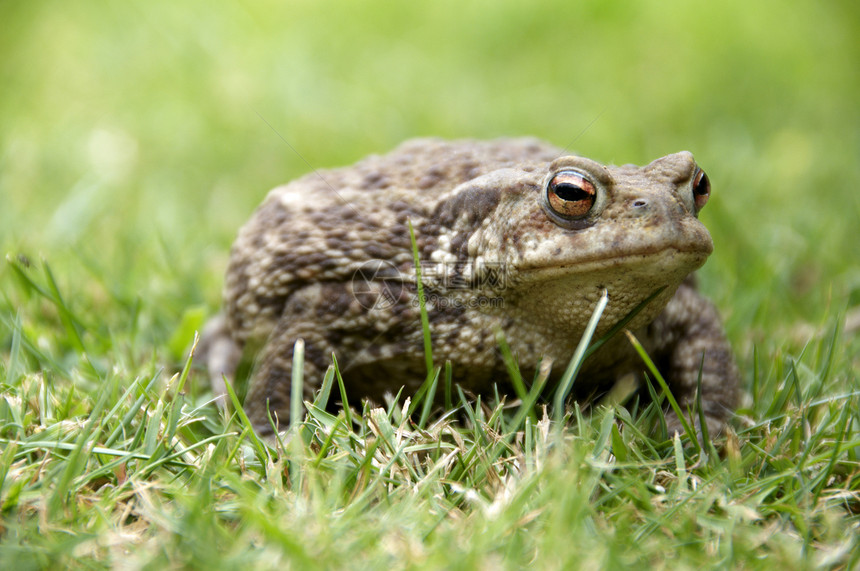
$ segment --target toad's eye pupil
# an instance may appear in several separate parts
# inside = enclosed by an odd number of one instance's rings
[[[565,219],[577,219],[584,218],[591,210],[595,203],[597,194],[596,187],[583,174],[573,171],[562,171],[553,176],[546,188],[546,204],[554,214]]]
[[[554,186],[552,190],[560,199],[567,201],[571,201],[588,200],[591,195],[581,187],[573,184],[563,182]]]

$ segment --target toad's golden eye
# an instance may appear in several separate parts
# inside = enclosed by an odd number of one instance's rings
[[[547,185],[546,192],[546,200],[549,207],[554,213],[566,219],[579,219],[585,217],[591,210],[595,204],[597,193],[595,186],[582,174],[576,171],[561,171],[554,175]]]
[[[703,170],[699,170],[696,175],[693,184],[693,195],[696,212],[700,211],[705,205],[708,202],[711,190],[709,178]]]

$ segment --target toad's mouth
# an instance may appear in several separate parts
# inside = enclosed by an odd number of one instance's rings
[[[713,249],[700,247],[673,247],[655,249],[643,248],[636,251],[614,256],[595,255],[567,261],[562,263],[528,266],[521,266],[516,270],[528,279],[551,279],[554,275],[559,277],[626,273],[647,274],[657,279],[660,275],[689,274],[702,266]]]

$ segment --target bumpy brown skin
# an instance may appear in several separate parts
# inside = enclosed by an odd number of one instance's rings
[[[426,372],[408,222],[412,222],[417,237],[436,364],[451,359],[456,381],[471,392],[491,394],[495,383],[503,392],[510,388],[495,336],[500,330],[510,345],[527,380],[545,358],[554,361],[552,380],[560,377],[604,288],[610,300],[596,335],[601,335],[657,289],[665,288],[628,326],[659,364],[681,406],[693,406],[701,367],[703,407],[711,432],[720,431],[738,399],[738,379],[730,348],[714,307],[696,292],[691,275],[713,250],[709,234],[696,217],[704,201],[693,192],[699,170],[689,153],[670,155],[645,166],[607,167],[532,139],[484,141],[411,140],[386,156],[372,156],[351,167],[311,174],[272,191],[242,230],[232,249],[224,294],[226,314],[203,335],[212,379],[232,375],[240,352],[261,348],[244,408],[260,434],[272,432],[267,408],[281,427],[289,420],[292,348],[299,337],[305,341],[304,394],[307,399],[318,388],[335,352],[351,397],[376,400],[405,386],[407,395],[423,382]],[[587,360],[576,382],[576,397],[592,397],[610,388],[616,379],[644,368],[625,337],[620,334]],[[559,216],[547,199],[547,184],[555,173],[577,171],[594,186],[594,203],[585,216],[574,219]]]

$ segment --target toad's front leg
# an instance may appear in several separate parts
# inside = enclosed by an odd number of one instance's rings
[[[654,358],[664,365],[663,369],[668,385],[683,411],[695,410],[698,381],[701,371],[701,403],[709,432],[712,436],[722,431],[739,398],[739,380],[737,368],[717,311],[712,304],[695,290],[693,279],[689,277],[679,288],[670,302],[649,328],[649,333],[655,342]],[[681,424],[673,412],[666,416],[670,432],[681,431]],[[694,424],[698,424],[698,417],[693,417]]]

